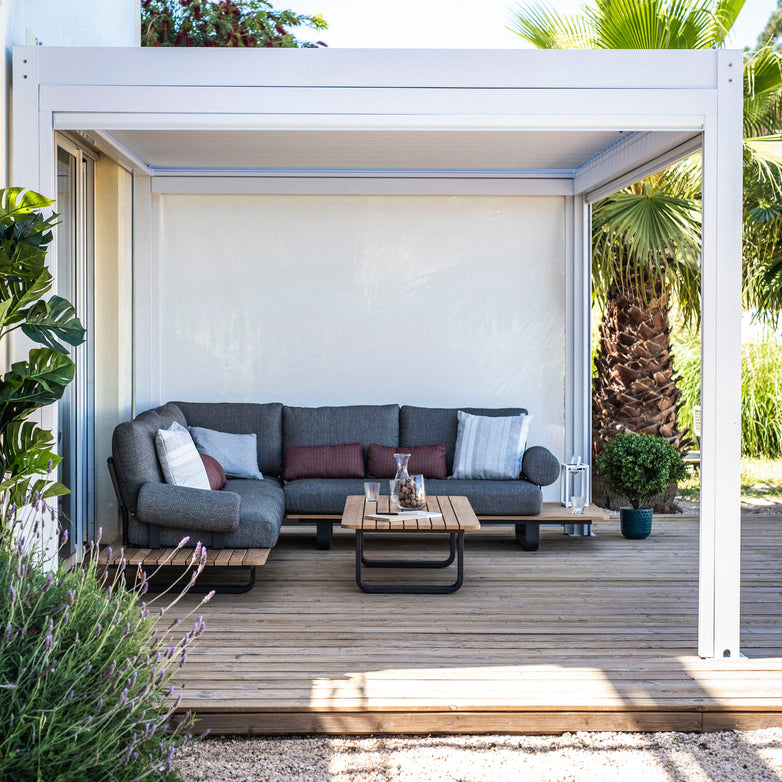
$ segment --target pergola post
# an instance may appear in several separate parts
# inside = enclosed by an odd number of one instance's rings
[[[725,51],[718,55],[718,83],[716,112],[706,118],[703,146],[702,349],[702,409],[700,535],[700,563],[698,653],[703,658],[740,658],[740,470],[742,221],[742,110],[743,88],[741,53]]]

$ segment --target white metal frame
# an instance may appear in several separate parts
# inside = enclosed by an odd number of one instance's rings
[[[65,49],[21,48],[14,53],[14,167],[16,180],[46,192],[52,192],[52,137],[55,129],[81,130],[100,148],[136,173],[134,247],[135,280],[150,286],[134,295],[156,301],[154,200],[160,193],[529,194],[566,197],[566,277],[566,450],[589,459],[591,454],[590,203],[703,147],[703,435],[699,623],[700,656],[739,659],[740,516],[739,483],[742,55],[732,51],[675,52],[310,50]],[[628,136],[574,171],[405,171],[223,171],[154,169],[111,136],[112,129],[278,129],[438,130],[497,129],[536,130],[550,134],[576,129],[628,131]],[[155,324],[137,318],[135,345],[148,352],[135,358],[155,366]],[[156,399],[154,387],[134,389],[140,400]]]

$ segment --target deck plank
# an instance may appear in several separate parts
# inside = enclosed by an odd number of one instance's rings
[[[582,730],[698,730],[782,726],[782,533],[778,519],[747,517],[743,523],[742,645],[747,661],[700,660],[697,656],[698,519],[666,517],[655,521],[652,536],[643,542],[622,539],[617,520],[595,522],[595,538],[569,538],[557,527],[542,527],[539,552],[524,552],[515,541],[512,527],[484,527],[466,538],[465,585],[454,595],[366,595],[355,587],[353,532],[336,529],[330,551],[316,551],[307,528],[287,527],[259,574],[256,588],[244,595],[217,595],[201,609],[208,627],[176,678],[185,686],[181,710],[192,709],[199,715],[200,725],[219,733],[451,733],[483,731],[530,733]],[[391,531],[377,537],[378,552],[412,557],[424,550],[442,550],[442,532],[401,535]],[[183,610],[199,599],[188,595]],[[390,581],[405,575],[386,571]]]

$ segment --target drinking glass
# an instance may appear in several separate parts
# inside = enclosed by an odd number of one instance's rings
[[[364,482],[365,501],[370,502],[378,502],[380,490],[380,482]]]
[[[586,503],[586,497],[581,495],[571,497],[572,513],[574,515],[583,515]]]

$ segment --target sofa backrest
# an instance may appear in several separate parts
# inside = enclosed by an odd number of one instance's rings
[[[174,402],[184,413],[188,426],[196,426],[234,434],[257,434],[258,467],[264,476],[277,477],[282,476],[283,446],[282,436],[283,432],[282,415],[283,405],[279,403],[202,403]]]
[[[285,406],[283,410],[283,437],[285,447],[294,446],[332,445],[361,442],[366,452],[370,444],[377,443],[382,445],[395,446],[399,444],[399,406],[395,404],[387,405],[362,405],[312,408]]]
[[[177,405],[169,403],[160,407],[141,413],[132,421],[119,424],[114,431],[112,441],[112,455],[122,498],[126,507],[130,512],[135,513],[138,494],[142,485],[148,482],[163,483],[164,479],[155,448],[155,436],[158,430],[168,428],[175,421],[184,426],[187,424],[184,414]]]
[[[459,410],[475,415],[496,417],[503,416],[513,416],[528,412],[522,408],[437,408],[402,406],[400,410],[399,443],[400,447],[444,443],[446,448],[446,464],[448,473],[452,474],[455,448],[458,430],[458,418],[457,414]]]

